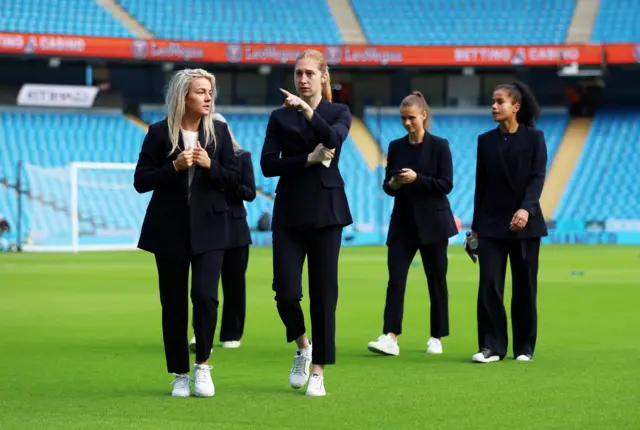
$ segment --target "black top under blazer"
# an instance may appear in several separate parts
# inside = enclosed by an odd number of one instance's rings
[[[251,160],[251,152],[236,148],[235,153],[239,161],[240,178],[239,185],[235,188],[230,188],[225,189],[225,194],[229,208],[228,214],[230,218],[228,233],[228,244],[229,248],[245,247],[252,244],[250,229],[247,220],[247,213],[244,205],[244,201],[251,202],[256,199],[256,187],[252,161]]]
[[[502,135],[498,127],[478,136],[476,176],[472,230],[476,232],[480,238],[526,239],[548,236],[547,227],[541,209],[539,201],[545,181],[547,158],[547,148],[543,131],[521,124],[515,133]],[[529,219],[525,228],[519,232],[510,232],[510,223],[513,216],[520,208],[529,211]]]
[[[345,185],[338,166],[343,142],[347,138],[353,117],[345,104],[331,103],[323,98],[315,111],[311,121],[307,120],[302,113],[290,108],[275,109],[270,115],[261,156],[261,168],[265,177],[279,177],[274,205],[271,229],[315,229],[332,226],[347,226],[353,222],[345,191]],[[330,149],[336,148],[335,155],[328,168],[321,164],[306,167],[307,157],[319,143]]]
[[[452,159],[448,141],[426,132],[421,144],[417,146],[410,144],[408,135],[389,144],[385,179],[383,183],[383,189],[385,193],[395,198],[389,226],[386,244],[390,245],[395,239],[402,240],[405,236],[398,231],[410,228],[417,232],[420,245],[426,245],[448,239],[458,233],[447,195],[451,192],[453,185],[453,170]],[[409,167],[417,173],[416,180],[410,184],[405,184],[395,191],[389,185],[392,171]],[[409,221],[413,225],[406,225]]]
[[[194,255],[213,250],[220,250],[228,248],[227,230],[229,221],[226,213],[229,209],[223,190],[227,188],[236,188],[239,183],[239,168],[237,158],[234,154],[230,133],[225,123],[214,120],[214,127],[217,144],[214,152],[213,142],[209,143],[205,148],[211,160],[210,170],[196,167],[191,186],[190,205],[187,200],[188,182],[188,170],[177,172],[172,163],[184,148],[184,143],[180,132],[178,150],[169,156],[171,148],[167,119],[151,124],[144,140],[134,175],[134,188],[140,193],[153,192],[142,226],[138,248],[156,254],[182,258],[186,257],[188,250]],[[202,145],[205,140],[201,121],[199,132],[199,140]]]

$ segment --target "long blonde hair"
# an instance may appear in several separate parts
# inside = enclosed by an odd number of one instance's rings
[[[212,113],[215,107],[215,100],[217,93],[214,75],[203,69],[183,69],[174,74],[168,84],[166,93],[165,106],[169,131],[169,135],[172,147],[170,153],[174,153],[178,148],[181,122],[185,112],[185,99],[189,91],[191,83],[194,79],[203,78],[208,79],[212,85],[213,95],[209,112],[203,119],[204,147],[213,142],[215,152],[217,144],[214,129],[214,124],[212,118]]]
[[[327,62],[325,56],[319,51],[311,49],[308,49],[301,52],[296,59],[296,63],[297,62],[305,58],[310,58],[316,61],[318,65],[318,69],[322,75],[326,73],[326,79],[323,85],[321,90],[321,94],[327,101],[332,102],[332,94],[330,78],[329,70]]]

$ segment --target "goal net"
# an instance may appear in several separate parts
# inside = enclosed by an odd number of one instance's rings
[[[55,167],[45,167],[29,164],[25,166],[28,190],[25,199],[27,239],[23,248],[26,251],[86,251],[129,250],[136,249],[141,226],[151,194],[138,194],[133,187],[134,163],[73,162],[67,166]]]

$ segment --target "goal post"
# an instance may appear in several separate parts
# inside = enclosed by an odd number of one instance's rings
[[[135,250],[143,220],[151,193],[138,194],[133,187],[134,163],[89,162],[72,162],[65,166],[49,167],[25,164],[28,183],[26,199],[27,217],[27,238],[23,251],[77,252],[82,251],[116,251]]]

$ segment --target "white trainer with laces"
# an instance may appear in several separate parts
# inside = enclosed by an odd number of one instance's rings
[[[399,346],[397,340],[395,340],[389,335],[384,334],[379,336],[377,340],[368,343],[368,347],[369,351],[379,354],[393,356],[399,356]]]
[[[211,372],[212,366],[204,364],[194,364],[194,372],[195,394],[198,397],[210,397],[214,396],[215,392],[215,388],[211,376]]]
[[[324,385],[324,377],[316,374],[312,374],[310,378],[305,395],[308,396],[316,396],[314,397],[326,396],[326,393]]]
[[[191,379],[188,374],[174,374],[175,378],[172,382],[173,388],[171,395],[174,397],[191,397],[191,389],[190,385]]]
[[[309,379],[310,373],[310,368],[312,360],[312,345],[309,345],[307,348],[299,349],[294,357],[294,362],[289,377],[290,386],[295,389],[301,388],[306,384]]]
[[[441,354],[443,353],[443,349],[441,341],[439,339],[431,337],[428,341],[427,344],[427,348],[426,353],[431,354]]]

